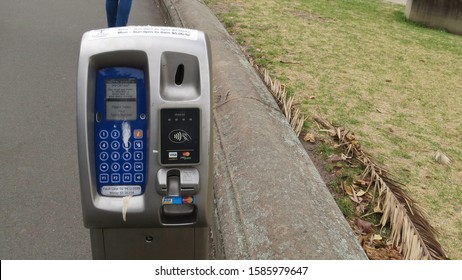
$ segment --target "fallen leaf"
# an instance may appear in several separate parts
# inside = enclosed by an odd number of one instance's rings
[[[337,166],[337,165],[333,167],[333,173],[336,177],[340,177],[342,174],[342,168],[341,166]]]
[[[367,193],[363,190],[360,190],[355,194],[360,197],[364,195],[365,194]]]
[[[316,140],[316,138],[314,134],[312,133],[308,133],[304,136],[303,140],[306,142],[314,143]]]
[[[379,241],[383,239],[381,235],[379,234],[374,234],[373,237],[374,242],[375,241]]]
[[[451,161],[443,152],[439,151],[437,151],[435,156],[435,160],[439,163],[445,165],[449,165]]]
[[[363,200],[362,198],[355,195],[355,194],[352,196],[350,196],[350,199],[354,202],[358,204],[360,204]]]
[[[315,96],[310,96],[309,99],[315,99],[317,97]]]
[[[379,205],[375,206],[373,210],[375,214],[376,213],[382,213],[383,212]]]
[[[357,219],[356,222],[356,224],[360,230],[362,234],[367,234],[371,232],[372,230],[372,223],[365,221],[361,219]]]
[[[356,208],[356,212],[358,215],[362,215],[365,212],[366,208],[367,207],[363,204],[359,204],[359,206],[358,204]]]
[[[367,186],[369,185],[369,181],[368,181],[361,179],[357,179],[352,182],[356,185],[361,186]]]
[[[346,161],[347,160],[352,158],[352,156],[348,156],[343,153],[341,155],[342,159]]]
[[[337,155],[333,155],[329,158],[332,163],[335,163],[340,162],[346,160],[341,156]]]
[[[352,186],[348,185],[343,185],[343,189],[347,195],[348,194],[349,196],[353,196],[354,190]]]

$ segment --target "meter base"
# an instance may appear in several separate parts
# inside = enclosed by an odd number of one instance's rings
[[[143,259],[162,260],[209,259],[209,254],[208,241],[209,235],[209,228],[204,227],[200,228],[186,227],[181,228],[177,227],[170,227],[166,228],[110,228],[90,229],[91,245],[92,249],[93,259],[120,259],[127,260],[131,259],[139,260]]]

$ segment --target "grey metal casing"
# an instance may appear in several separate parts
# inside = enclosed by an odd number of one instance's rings
[[[82,208],[84,225],[95,232],[111,229],[136,229],[167,230],[172,227],[187,228],[206,228],[210,226],[213,205],[212,180],[213,157],[211,127],[212,113],[210,45],[206,34],[197,30],[167,27],[141,26],[130,26],[88,31],[82,36],[78,69],[77,90],[77,132]],[[136,67],[143,70],[145,75],[147,114],[148,121],[147,136],[147,161],[146,186],[144,194],[130,197],[125,222],[122,218],[123,197],[104,197],[97,193],[96,182],[94,136],[94,112],[96,72],[103,67]],[[160,111],[164,108],[200,108],[200,163],[191,165],[185,164],[176,165],[160,164]],[[196,193],[197,219],[192,224],[162,224],[159,213],[162,203],[162,194],[157,175],[165,173],[171,168],[175,169],[196,170],[199,174],[199,185]],[[175,83],[175,71],[181,63],[184,68],[184,76],[180,85]]]

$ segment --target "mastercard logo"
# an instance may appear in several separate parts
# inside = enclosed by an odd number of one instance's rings
[[[192,154],[189,152],[184,152],[181,154],[185,157],[188,157]]]
[[[191,196],[187,196],[189,197],[183,197],[182,200],[182,204],[192,204],[194,202],[194,198]]]

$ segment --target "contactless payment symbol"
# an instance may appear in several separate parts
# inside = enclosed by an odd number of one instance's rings
[[[185,131],[181,129],[175,129],[169,133],[169,140],[174,143],[182,143],[187,142],[192,140],[191,136]]]

